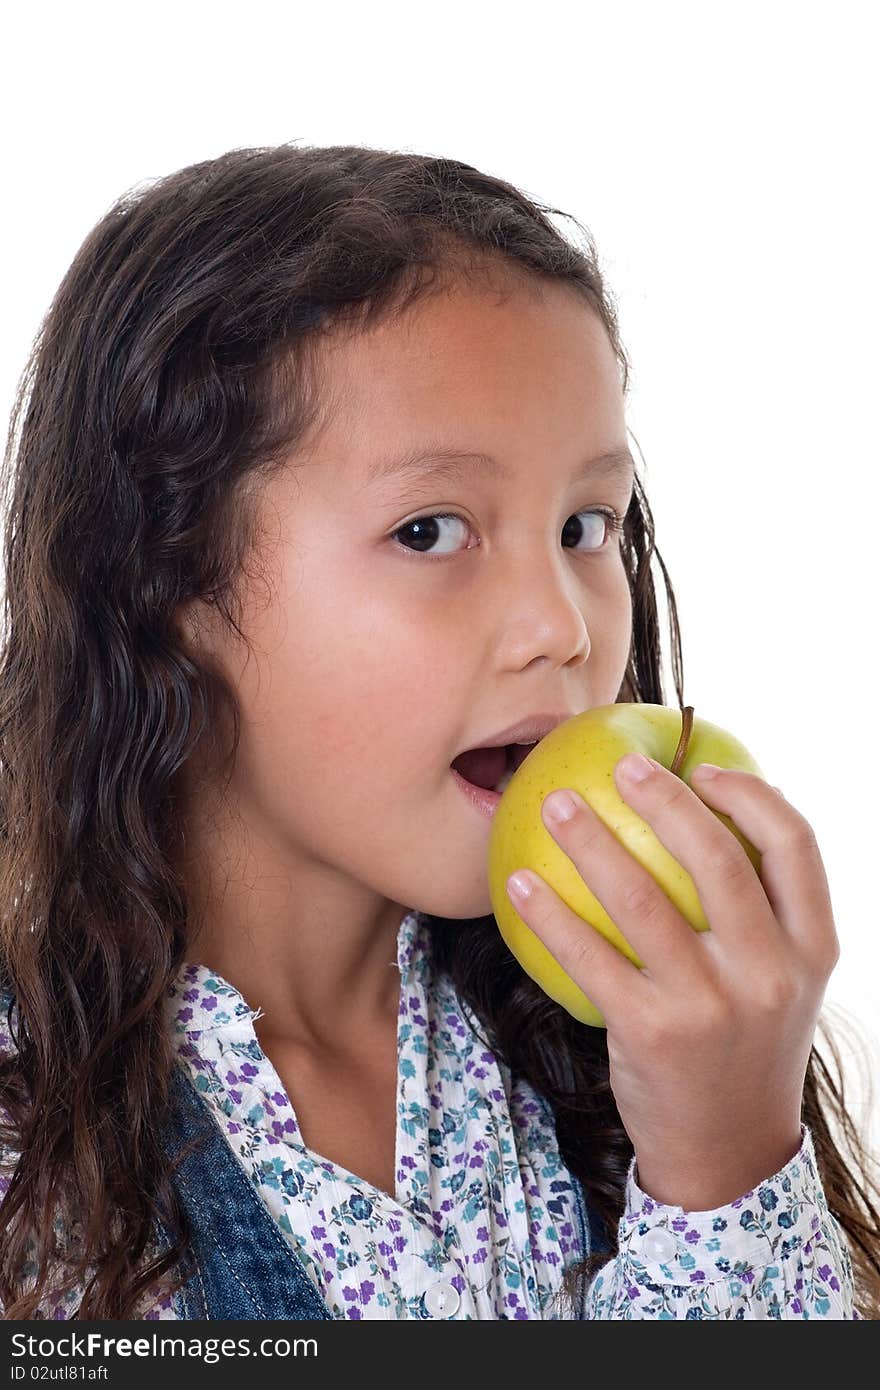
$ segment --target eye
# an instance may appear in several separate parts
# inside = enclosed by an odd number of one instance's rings
[[[610,540],[622,531],[624,520],[617,512],[609,508],[595,508],[576,513],[567,521],[562,534],[564,538],[573,534],[576,541],[586,528],[579,518],[584,517],[598,519],[604,523],[605,533],[599,545],[595,546],[588,546],[586,553],[597,553],[610,548]]]
[[[391,533],[393,538],[401,538],[409,535],[414,544],[409,544],[402,538],[399,542],[403,548],[419,554],[440,558],[444,555],[455,553],[454,534],[455,527],[445,528],[441,523],[455,523],[466,531],[469,524],[456,514],[446,513],[442,514],[431,514],[413,519]],[[575,544],[565,548],[575,548],[586,530],[590,540],[602,529],[582,523],[581,518],[597,518],[604,523],[605,534],[597,544],[589,544],[582,553],[597,554],[610,548],[608,541],[623,529],[624,519],[615,511],[609,508],[592,508],[573,514],[566,523],[562,533],[563,540],[573,537]],[[445,529],[447,534],[453,532],[453,549],[442,551],[435,548],[435,541],[444,534]]]
[[[414,543],[410,545],[401,540],[405,549],[412,549],[415,553],[438,554],[433,545],[439,534],[442,538],[445,530],[447,536],[452,529],[454,541],[454,528],[444,527],[443,523],[456,523],[459,528],[468,529],[468,522],[455,514],[434,514],[413,519],[397,529],[393,534],[395,538],[409,535]],[[448,550],[439,553],[443,554],[454,553]]]

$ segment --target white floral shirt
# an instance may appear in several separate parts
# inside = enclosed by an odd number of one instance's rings
[[[484,1047],[448,976],[432,974],[428,920],[412,911],[400,925],[397,953],[401,982],[398,1029],[398,1087],[395,1192],[392,1196],[303,1145],[290,1098],[257,1039],[253,1021],[263,1016],[231,984],[199,963],[187,963],[168,991],[167,1015],[177,1050],[240,1164],[335,1318],[554,1319],[574,1316],[559,1297],[563,1270],[582,1256],[569,1176],[559,1155],[551,1107]],[[634,1159],[629,1168],[617,1256],[593,1275],[585,1317],[597,1319],[673,1319],[853,1318],[851,1263],[843,1233],[827,1208],[808,1128],[802,1126],[802,1147],[785,1167],[736,1201],[712,1211],[688,1212],[656,1202],[638,1187]],[[135,1316],[147,1319],[175,1318],[172,1298],[148,1289]],[[46,1318],[72,1317],[79,1300],[75,1295],[40,1312]]]

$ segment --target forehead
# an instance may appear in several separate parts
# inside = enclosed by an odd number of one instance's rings
[[[514,368],[527,361],[588,359],[591,367],[612,365],[614,378],[620,383],[620,368],[599,313],[568,284],[508,280],[501,284],[454,280],[443,282],[406,307],[387,311],[375,322],[359,328],[356,323],[340,324],[338,332],[332,328],[322,345],[326,364],[335,377],[346,379],[351,368],[369,365],[377,376],[396,366],[408,372],[442,370],[465,364],[490,369],[508,360]]]
[[[565,285],[505,286],[502,295],[487,287],[456,283],[364,331],[348,331],[321,345],[321,375],[328,407],[318,451],[325,461],[334,457],[372,478],[386,473],[397,456],[408,456],[408,466],[418,468],[417,457],[442,449],[488,457],[509,456],[517,441],[528,454],[545,449],[566,455],[604,454],[626,438],[621,367],[598,313]]]

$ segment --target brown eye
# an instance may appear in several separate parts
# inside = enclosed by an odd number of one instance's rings
[[[392,535],[403,548],[414,553],[439,558],[456,553],[456,548],[442,550],[437,548],[437,541],[443,539],[444,531],[443,523],[457,523],[467,529],[469,524],[456,513],[431,514],[413,519],[395,530]],[[563,545],[568,540],[574,542],[565,548],[576,548],[585,528],[579,518],[586,517],[603,519],[605,534],[598,545],[589,546],[581,553],[598,554],[609,548],[608,542],[611,537],[622,530],[623,520],[614,510],[603,508],[589,508],[574,514],[566,522],[562,532]],[[450,528],[445,528],[448,536]]]
[[[593,508],[576,513],[567,521],[563,531],[563,544],[567,537],[574,540],[574,549],[584,529],[583,523],[579,522],[581,517],[591,517],[600,519],[605,522],[603,538],[599,545],[588,547],[585,553],[598,553],[607,548],[607,542],[622,529],[623,522],[616,512],[603,508],[597,509]]]
[[[412,545],[401,542],[406,549],[412,549],[415,553],[434,554],[449,554],[455,551],[436,551],[433,547],[439,535],[442,539],[444,529],[437,523],[448,522],[457,522],[461,525],[467,527],[467,523],[455,514],[436,514],[418,518],[406,523],[391,534],[395,537],[409,536],[413,543]]]

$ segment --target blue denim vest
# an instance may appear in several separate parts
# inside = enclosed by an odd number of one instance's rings
[[[189,1282],[174,1295],[177,1317],[190,1320],[306,1320],[331,1319],[333,1315],[245,1173],[208,1106],[182,1067],[176,1063],[171,1078],[171,1116],[162,1140],[169,1157],[175,1158],[181,1147],[197,1136],[205,1139],[177,1168],[172,1179],[193,1226],[193,1252],[197,1267]],[[600,1239],[597,1225],[589,1211],[581,1183],[570,1171],[582,1252],[609,1249]],[[158,1229],[165,1248],[171,1243],[161,1222]]]

